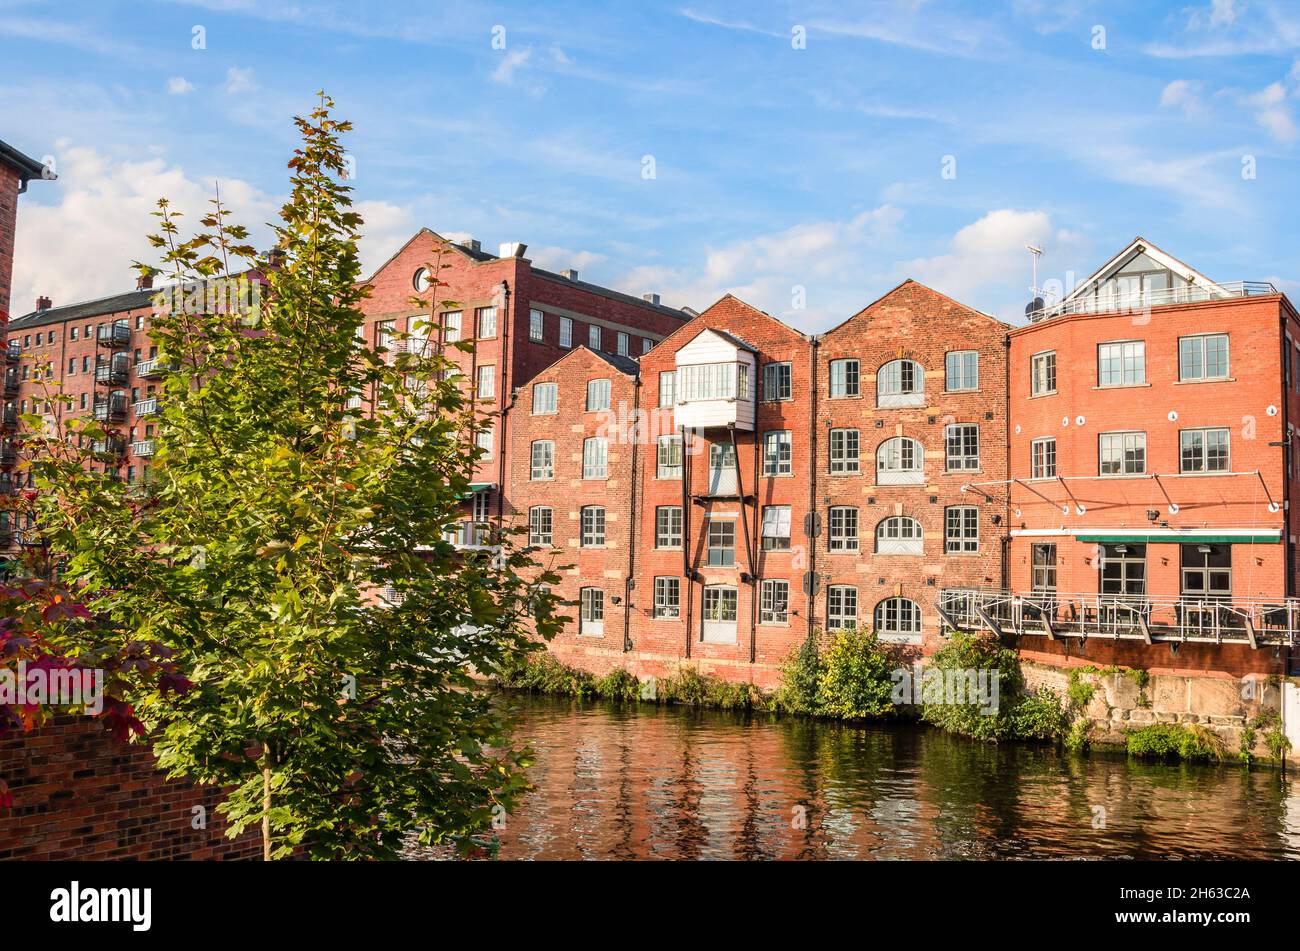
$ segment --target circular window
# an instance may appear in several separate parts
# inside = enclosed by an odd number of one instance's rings
[[[430,283],[430,277],[427,268],[421,267],[414,274],[412,283],[416,291],[422,293],[429,289]]]

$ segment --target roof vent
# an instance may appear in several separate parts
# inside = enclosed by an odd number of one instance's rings
[[[687,306],[680,307],[681,312],[692,318],[699,316],[699,312]]]
[[[467,236],[458,243],[463,247],[473,252],[477,252],[481,251],[481,242],[478,240]]]
[[[52,300],[47,296],[38,296],[36,303],[36,308],[37,312],[52,309]]]
[[[526,244],[518,242],[512,242],[499,244],[499,257],[504,258],[522,258],[527,248]]]
[[[643,295],[643,300],[649,303],[656,305],[660,305],[660,295],[656,293],[647,293]]]
[[[578,279],[578,270],[570,268],[562,271],[561,274],[566,280],[575,281]]]

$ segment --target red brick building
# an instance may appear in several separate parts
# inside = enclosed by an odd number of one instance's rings
[[[0,140],[0,333],[8,318],[10,304],[18,196],[26,191],[29,182],[35,179],[53,180],[54,176],[47,167]]]
[[[1007,325],[909,280],[820,338],[817,351],[821,390],[815,411],[818,446],[818,510],[824,522],[816,547],[817,568],[824,585],[824,615],[830,628],[870,624],[884,640],[934,650],[946,625],[937,610],[949,589],[1002,586],[1007,505],[963,490],[967,483],[1006,477]]]
[[[1021,648],[1056,661],[1066,654],[1098,664],[1156,665],[1185,671],[1279,672],[1286,662],[1295,616],[1297,522],[1290,504],[1296,493],[1295,423],[1300,407],[1300,325],[1293,305],[1270,285],[1215,282],[1139,237],[1057,304],[1031,314],[1030,324],[1010,331],[1010,482],[984,481],[977,489],[1011,506],[1007,589],[1020,600],[984,599],[996,625],[1022,633]]]

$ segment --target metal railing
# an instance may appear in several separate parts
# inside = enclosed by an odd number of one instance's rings
[[[21,346],[16,342],[10,342],[5,348],[5,359],[10,363],[21,361]]]
[[[127,411],[127,401],[124,395],[112,394],[107,399],[101,398],[95,400],[92,410],[93,418],[97,421],[119,421],[125,418]]]
[[[1113,290],[1099,294],[1094,293],[1084,294],[1077,298],[1050,305],[1045,305],[1041,310],[1028,312],[1029,321],[1035,322],[1073,314],[1140,313],[1154,307],[1277,294],[1277,289],[1269,282],[1235,281],[1204,285],[1191,285],[1148,292],[1123,290],[1116,286]]]
[[[160,377],[165,373],[174,371],[179,368],[179,364],[172,362],[165,362],[156,357],[139,362],[136,366],[136,372],[139,377],[149,379]]]
[[[1148,643],[1163,641],[1246,644],[1253,646],[1297,643],[1300,638],[1300,598],[1248,599],[1225,597],[1159,597],[1142,595],[1076,594],[1042,591],[1016,594],[1005,589],[944,589],[938,605],[945,624],[964,630],[988,629],[1000,634],[1039,635],[1053,639],[1071,637],[1143,640]]]
[[[3,392],[5,397],[11,397],[17,395],[21,386],[21,380],[16,370],[10,370],[4,375],[3,384]]]
[[[137,417],[140,417],[157,414],[158,410],[158,397],[149,397],[142,400],[136,401],[133,405],[134,411]]]
[[[485,524],[465,519],[444,533],[444,539],[457,548],[468,549],[483,549],[490,548],[490,530]]]
[[[129,346],[131,338],[131,328],[126,323],[115,323],[98,326],[96,334],[97,345],[117,348]]]
[[[150,457],[154,455],[155,451],[154,439],[147,439],[145,440],[136,441],[131,444],[131,455],[139,457]]]

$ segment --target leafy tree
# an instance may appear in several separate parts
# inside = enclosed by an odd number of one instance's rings
[[[538,645],[529,629],[548,639],[556,628],[551,573],[535,571],[499,526],[487,551],[458,551],[442,536],[459,518],[479,452],[472,439],[486,419],[462,394],[466,380],[438,346],[373,348],[359,335],[364,295],[356,247],[362,220],[352,209],[340,136],[349,130],[323,93],[318,108],[296,122],[303,141],[290,162],[292,192],[274,225],[276,250],[260,259],[218,200],[202,220],[203,234],[182,240],[175,210],[160,200],[155,245],[168,280],[190,292],[155,311],[149,332],[167,371],[148,486],[130,486],[97,471],[88,451],[70,452],[62,434],[31,464],[43,492],[38,513],[50,548],[95,615],[107,617],[122,640],[146,639],[164,644],[194,686],[182,695],[150,687],[131,697],[166,772],[224,786],[232,836],[260,824],[265,858],[279,858],[302,846],[312,857],[394,857],[415,829],[422,844],[456,843],[463,848],[523,791],[526,754],[510,747],[502,714],[472,674],[492,675]],[[73,420],[73,440],[103,438],[102,428]],[[239,280],[250,273],[266,283],[245,301]],[[59,634],[73,655],[87,646],[79,632]]]
[[[887,652],[879,645],[875,632],[867,627],[841,631],[833,638],[826,653],[817,695],[817,709],[826,714],[844,719],[860,719],[881,716],[894,711],[892,700],[893,684],[891,673],[894,666]]]

